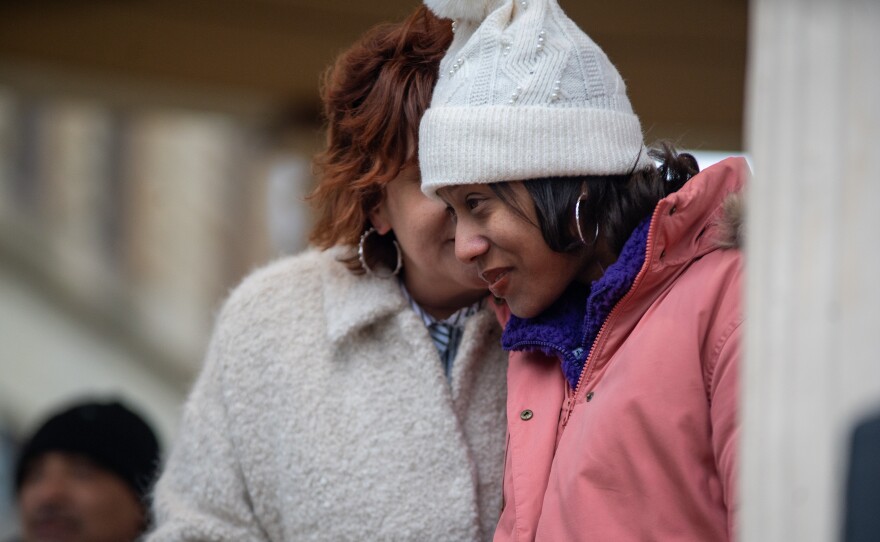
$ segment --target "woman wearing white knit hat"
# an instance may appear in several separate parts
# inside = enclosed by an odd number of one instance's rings
[[[740,354],[742,255],[738,247],[738,200],[749,172],[744,160],[729,159],[700,173],[693,157],[669,149],[648,152],[620,75],[599,47],[565,15],[555,0],[424,0],[437,15],[452,19],[456,35],[441,65],[441,76],[419,130],[423,192],[446,202],[456,221],[456,254],[463,262],[474,263],[498,300],[497,311],[505,327],[502,344],[511,354],[508,375],[508,448],[505,462],[504,503],[495,540],[728,540],[734,537],[738,422],[738,367]]]

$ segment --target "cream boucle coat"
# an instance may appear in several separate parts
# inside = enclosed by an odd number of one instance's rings
[[[233,292],[219,316],[204,367],[185,406],[180,433],[153,495],[157,526],[147,539],[151,542],[194,540],[231,541],[260,540],[490,540],[500,511],[505,424],[505,392],[506,356],[499,347],[500,329],[488,306],[468,320],[449,386],[427,329],[405,300],[396,281],[353,275],[336,261],[334,252],[309,251],[258,270]]]

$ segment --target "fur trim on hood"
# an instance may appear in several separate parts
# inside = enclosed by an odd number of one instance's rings
[[[723,248],[742,248],[744,241],[745,219],[745,205],[744,194],[737,192],[727,196],[723,203],[722,210],[722,215],[718,222],[719,231],[718,240],[718,245]]]

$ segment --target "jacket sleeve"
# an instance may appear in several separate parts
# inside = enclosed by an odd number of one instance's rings
[[[737,485],[739,434],[739,385],[741,350],[741,333],[742,321],[738,321],[730,325],[717,347],[717,354],[711,380],[710,394],[711,408],[710,412],[712,427],[712,444],[717,467],[723,487],[723,494],[728,513],[728,531],[730,540],[735,540],[738,510],[738,490]]]
[[[230,350],[224,344],[222,327],[219,322],[207,354],[204,366],[185,405],[178,437],[153,493],[154,529],[146,538],[146,542],[153,542],[270,540],[257,519],[239,460],[240,456],[232,438],[236,429],[228,417],[224,380],[225,358]]]

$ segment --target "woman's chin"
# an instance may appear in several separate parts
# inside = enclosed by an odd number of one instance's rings
[[[512,314],[518,317],[518,318],[527,319],[533,318],[539,316],[547,307],[540,307],[533,304],[524,303],[517,299],[516,296],[511,296],[509,295],[504,299]]]

